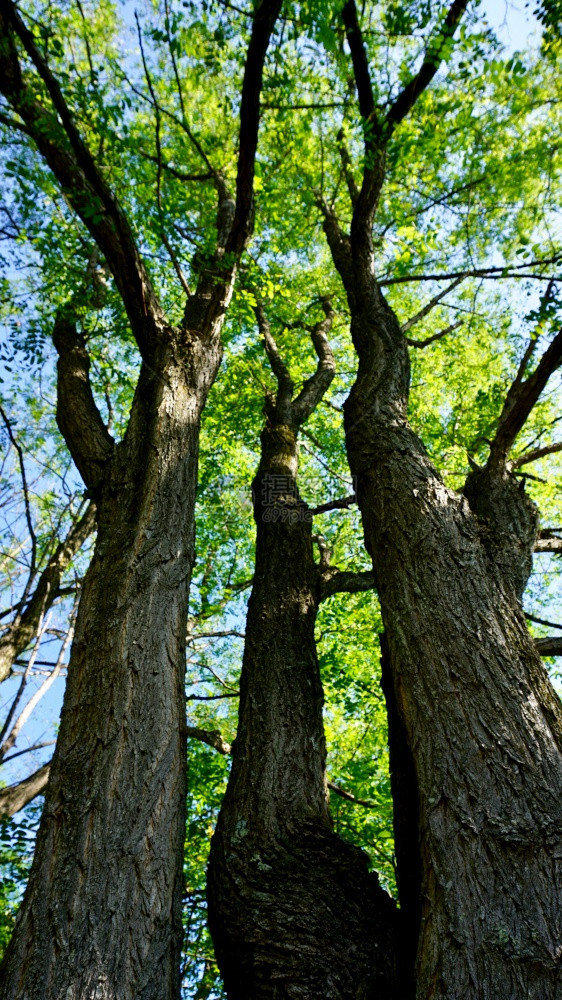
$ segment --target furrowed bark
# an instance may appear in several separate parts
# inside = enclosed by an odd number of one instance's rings
[[[197,340],[168,348],[156,372],[142,370],[126,437],[116,450],[98,497],[98,532],[94,558],[84,580],[58,740],[29,884],[3,967],[2,997],[57,998],[167,998],[178,996],[185,782],[184,651],[189,579],[194,557],[193,520],[197,474],[199,415],[221,355],[217,338],[212,352]]]
[[[40,623],[49,608],[57,597],[62,577],[71,561],[93,531],[95,526],[95,505],[90,503],[82,517],[70,530],[66,538],[59,545],[39,576],[32,595],[24,609],[17,617],[0,639],[0,682],[9,676],[13,669],[14,662],[28,646],[37,633]]]
[[[238,732],[233,748],[232,772],[212,843],[208,879],[209,920],[219,964],[230,1000],[292,997],[313,1000],[321,998],[397,997],[396,943],[397,921],[394,903],[368,871],[366,855],[332,833],[325,773],[325,743],[322,718],[323,695],[314,640],[314,626],[320,594],[320,575],[313,556],[311,513],[297,494],[297,432],[302,406],[294,411],[286,393],[291,380],[270,339],[268,352],[280,386],[277,403],[267,405],[268,421],[262,433],[262,458],[253,486],[256,529],[256,567],[248,611],[242,673]],[[313,388],[319,392],[322,379],[328,381],[325,366]]]
[[[225,228],[233,216],[219,189],[216,252],[200,273],[196,292],[188,299],[181,330],[163,323],[160,311],[149,307],[142,281],[136,306],[122,294],[143,360],[125,438],[105,454],[104,433],[91,409],[86,361],[71,329],[65,328],[59,375],[69,422],[64,432],[84,474],[96,491],[98,530],[93,559],[83,584],[58,738],[29,883],[3,964],[0,997],[5,1000],[173,1000],[180,997],[181,904],[185,811],[185,648],[188,590],[194,555],[194,516],[200,415],[221,360],[220,336],[239,258],[251,229],[251,190],[259,115],[259,94],[263,65],[280,0],[263,0],[257,25],[253,25],[241,111],[240,173],[245,179],[243,204],[237,199],[234,215],[244,236],[225,260]],[[12,39],[8,45],[3,86],[22,117],[28,105],[16,105],[21,82]],[[63,186],[65,181],[39,135],[37,144]],[[126,273],[118,274],[116,285],[128,284]],[[69,141],[73,146],[72,128],[66,124]],[[48,89],[55,104],[56,88]],[[99,468],[100,441],[104,458]]]
[[[406,419],[409,372],[407,350],[397,320],[372,279],[372,296],[368,302],[353,298],[352,330],[359,357],[358,379],[344,408],[347,448],[380,599],[397,704],[415,764],[420,806],[419,837],[422,863],[420,936],[415,974],[417,998],[533,997],[537,1000],[554,1000],[559,989],[560,831],[562,827],[562,722],[560,708],[527,630],[510,580],[493,569],[483,530],[464,499],[443,485]]]
[[[367,550],[371,554],[388,647],[386,688],[390,717],[395,710],[415,768],[420,818],[411,815],[396,842],[419,843],[421,861],[420,930],[415,967],[409,971],[417,1000],[473,1000],[554,999],[560,994],[560,897],[562,889],[562,712],[525,624],[518,598],[536,529],[533,511],[513,497],[513,481],[503,479],[507,449],[539,391],[541,381],[558,361],[558,336],[534,373],[508,401],[518,404],[504,413],[496,440],[490,488],[473,491],[491,499],[491,487],[500,491],[502,509],[494,521],[487,503],[477,517],[465,498],[445,487],[406,418],[410,377],[407,345],[396,316],[386,302],[374,275],[371,215],[360,216],[355,207],[349,239],[341,234],[331,215],[324,210],[324,229],[350,305],[352,338],[359,360],[357,379],[343,410],[350,471],[355,476]],[[392,107],[386,120],[391,130],[397,126],[436,71],[434,53]],[[521,550],[512,562],[505,558],[506,519],[522,535]],[[361,115],[371,82],[352,51]],[[467,4],[454,0],[446,19],[444,34],[452,34]],[[399,855],[399,883],[407,875]],[[394,789],[399,814],[401,793]]]

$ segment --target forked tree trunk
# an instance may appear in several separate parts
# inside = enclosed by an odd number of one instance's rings
[[[358,379],[345,406],[346,439],[351,470],[357,482],[367,548],[372,556],[386,634],[395,699],[413,758],[418,785],[421,919],[415,976],[418,1000],[524,1000],[556,1000],[561,994],[562,724],[560,706],[527,630],[518,599],[533,540],[533,513],[524,497],[517,506],[513,484],[505,478],[506,504],[490,503],[490,483],[469,483],[470,502],[444,485],[406,419],[409,379],[407,349],[397,321],[370,275],[369,261],[355,259],[356,287],[346,275],[352,315],[352,334],[359,357]],[[415,920],[410,877],[407,907]],[[477,503],[478,489],[483,486],[487,494]]]
[[[310,513],[296,492],[297,445],[294,426],[269,424],[262,434],[262,460],[253,487],[257,534],[254,584],[248,608],[238,731],[234,745],[232,772],[211,847],[208,887],[210,925],[229,1000],[297,1000],[355,1000],[360,997],[397,998],[395,956],[397,917],[394,903],[368,871],[366,855],[334,835],[329,814],[325,772],[325,743],[322,715],[323,695],[314,637],[314,627],[319,598],[319,573],[313,557]]]
[[[76,627],[60,730],[29,884],[2,970],[1,996],[7,1000],[168,1000],[179,995],[179,966],[185,788],[184,652],[189,580],[194,558],[194,511],[200,414],[221,355],[217,336],[213,346],[166,347],[151,372],[143,365],[126,437],[114,451],[97,499],[99,528],[94,556],[85,578]]]

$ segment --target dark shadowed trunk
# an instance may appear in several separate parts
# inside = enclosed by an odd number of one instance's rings
[[[405,344],[396,319],[372,280],[372,293],[367,303],[353,298],[352,330],[360,361],[358,378],[345,408],[346,435],[350,467],[357,480],[367,548],[371,552],[386,633],[396,701],[415,764],[420,807],[419,824],[421,924],[416,969],[416,995],[420,998],[534,997],[538,1000],[555,1000],[560,991],[560,932],[562,797],[562,725],[559,705],[525,624],[518,600],[534,540],[533,513],[527,500],[511,480],[493,483],[506,499],[495,507],[500,523],[493,525],[487,495],[478,507],[490,515],[479,521],[464,497],[445,487],[405,419],[409,376]],[[511,538],[510,559],[504,545],[517,524],[524,530]],[[477,487],[472,479],[469,493],[476,508]]]
[[[199,266],[179,330],[167,323],[126,217],[78,131],[61,90],[32,35],[10,0],[0,3],[1,51],[0,90],[25,122],[27,130],[100,249],[119,290],[143,362],[125,437],[116,445],[104,425],[89,385],[89,355],[74,323],[77,300],[58,311],[53,338],[59,356],[57,422],[97,509],[98,534],[93,559],[83,584],[60,727],[30,879],[2,970],[2,1000],[174,1000],[180,993],[181,905],[185,796],[185,646],[189,583],[194,560],[194,518],[200,416],[221,360],[220,332],[231,296],[237,265],[251,233],[253,217],[253,182],[263,64],[282,0],[264,0],[255,7],[242,86],[236,199],[232,198],[220,173],[213,175],[218,194],[215,249]],[[40,102],[19,60],[22,47],[49,98]],[[87,207],[94,202],[99,209],[94,217]]]
[[[85,998],[169,998],[178,995],[185,784],[184,653],[189,580],[194,558],[193,515],[196,488],[199,417],[221,355],[217,337],[211,349],[166,348],[154,373],[143,367],[126,437],[114,450],[98,494],[98,535],[94,556],[84,582],[70,664],[61,724],[31,876],[16,930],[3,967],[3,997]]]
[[[562,333],[557,336],[529,378],[523,379],[533,346],[529,349],[507,398],[486,468],[470,475],[464,496],[445,486],[407,420],[410,375],[407,343],[394,313],[385,300],[375,279],[372,225],[383,181],[385,151],[392,134],[436,73],[444,37],[453,33],[467,4],[461,0],[452,2],[435,45],[427,47],[425,60],[381,121],[375,103],[354,0],[348,0],[342,14],[351,53],[361,115],[373,124],[365,136],[363,183],[355,200],[350,235],[343,233],[330,209],[321,202],[325,232],[350,305],[352,339],[359,358],[358,376],[344,407],[347,452],[362,515],[366,547],[371,555],[385,629],[384,677],[389,709],[391,760],[395,762],[396,828],[400,886],[409,927],[419,924],[417,956],[411,979],[418,1000],[520,1000],[555,1000],[561,992],[562,712],[524,620],[519,601],[529,571],[537,524],[535,509],[508,472],[507,452],[547,379],[562,358]],[[403,806],[412,782],[413,761],[420,814]],[[416,894],[416,864],[409,855],[417,843],[421,876]]]
[[[257,536],[254,584],[248,608],[238,731],[233,748],[232,773],[212,843],[208,885],[210,925],[229,1000],[260,1000],[264,998],[323,998],[396,997],[394,957],[396,914],[394,904],[368,869],[367,856],[332,833],[325,776],[325,744],[322,716],[323,696],[314,637],[314,625],[321,592],[320,571],[313,558],[311,513],[297,494],[297,429],[311,410],[301,396],[292,403],[290,378],[269,340],[268,350],[279,384],[277,400],[266,407],[267,422],[262,435],[262,458],[253,486]],[[325,367],[323,392],[333,377],[333,363],[325,345],[316,379]]]

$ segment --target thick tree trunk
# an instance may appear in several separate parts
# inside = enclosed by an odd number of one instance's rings
[[[367,856],[332,833],[325,776],[325,743],[322,718],[323,696],[314,638],[320,578],[313,556],[310,513],[297,496],[295,479],[297,462],[295,432],[287,425],[266,428],[262,436],[262,461],[254,485],[257,540],[254,584],[249,604],[242,675],[238,734],[234,743],[232,773],[211,848],[208,887],[210,925],[229,1000],[352,998],[397,997],[394,962],[396,915],[394,903],[379,886],[376,875],[368,873]]]
[[[179,995],[179,966],[185,784],[184,650],[189,580],[194,558],[194,511],[200,414],[221,357],[217,336],[205,345],[196,339],[182,350],[171,339],[150,371],[143,366],[125,439],[115,450],[97,496],[98,534],[93,561],[86,575],[77,621],[60,730],[29,884],[2,970],[1,998],[33,1000],[168,1000]]]
[[[561,994],[562,721],[560,707],[526,627],[516,595],[521,590],[536,525],[528,501],[512,511],[513,489],[494,523],[491,488],[478,505],[474,479],[468,491],[475,514],[464,497],[446,488],[406,419],[409,376],[407,349],[396,319],[370,275],[370,261],[356,259],[356,288],[346,274],[354,343],[359,355],[359,375],[344,409],[350,469],[356,478],[367,547],[372,556],[388,645],[395,698],[413,758],[418,784],[421,923],[416,970],[416,997],[427,999],[556,1000]],[[505,546],[518,519],[526,534],[523,546],[517,538],[509,559]],[[503,514],[513,521],[506,532]]]

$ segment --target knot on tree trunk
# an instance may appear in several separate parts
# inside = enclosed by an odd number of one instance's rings
[[[229,1000],[260,1000],[264,998],[298,998],[304,1000],[389,1000],[400,995],[397,986],[396,952],[399,914],[391,897],[379,886],[377,875],[368,871],[368,858],[362,851],[312,823],[289,835],[285,831],[275,840],[237,825],[230,837],[222,823],[213,837],[208,884],[209,919],[219,965],[223,974]]]
[[[473,469],[467,477],[464,492],[471,509],[480,523],[482,540],[495,572],[507,588],[514,592],[517,599],[521,600],[532,566],[532,555],[537,535],[539,518],[537,506],[524,491],[524,481],[518,480],[511,474],[504,470],[493,472],[487,467],[482,469]]]

